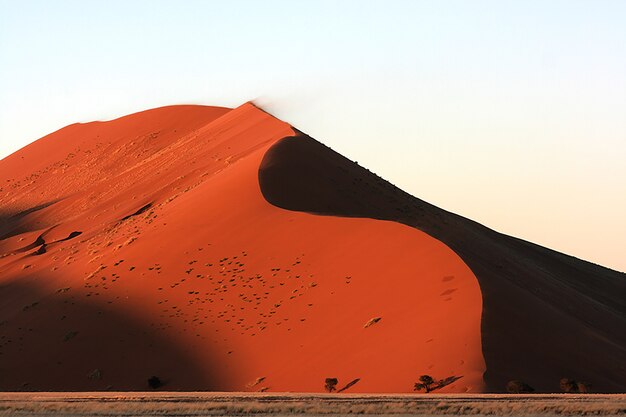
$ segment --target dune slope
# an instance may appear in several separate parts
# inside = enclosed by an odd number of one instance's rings
[[[233,110],[198,106],[176,106],[150,110],[112,121],[68,126],[0,161],[0,390],[146,390],[148,377],[157,376],[164,390],[323,391],[325,378],[338,378],[337,388],[352,392],[410,392],[421,373],[449,381],[441,392],[485,392],[481,331],[482,295],[476,275],[450,247],[420,229],[355,213],[319,216],[306,208],[283,207],[267,197],[267,189],[281,189],[281,178],[267,180],[268,166],[282,170],[281,143],[298,133],[287,124],[248,104]]]
[[[438,208],[411,196],[300,132],[295,136],[283,139],[266,153],[260,176],[261,189],[269,202],[287,209],[336,216],[355,216],[396,221],[423,231],[443,242],[455,251],[473,271],[480,283],[483,300],[483,308],[481,328],[483,353],[486,364],[485,382],[488,392],[502,392],[509,380],[517,379],[525,381],[537,390],[545,392],[559,392],[559,381],[563,376],[591,383],[595,392],[626,392],[626,275],[525,241],[498,233],[472,221]]]

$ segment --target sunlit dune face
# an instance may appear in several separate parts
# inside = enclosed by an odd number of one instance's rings
[[[334,389],[349,392],[410,392],[423,373],[443,382],[442,392],[478,392],[484,390],[480,326],[483,299],[475,276],[460,258],[443,243],[409,226],[382,220],[317,215],[280,208],[265,199],[259,181],[259,169],[267,152],[280,140],[295,133],[290,126],[248,104],[234,110],[188,106],[157,109],[110,122],[72,126],[55,133],[2,162],[0,173],[6,179],[0,201],[3,211],[0,269],[2,287],[0,357],[5,377],[0,388],[56,390],[149,389],[147,380],[155,375],[164,389],[256,391],[324,391],[327,378],[338,380]]]

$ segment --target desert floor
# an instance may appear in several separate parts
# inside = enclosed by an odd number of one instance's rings
[[[256,414],[277,416],[295,414],[303,416],[364,414],[373,415],[497,415],[535,416],[578,415],[626,415],[626,394],[558,395],[505,395],[501,394],[451,395],[425,395],[303,394],[295,394],[176,392],[131,392],[53,393],[0,393],[0,416],[12,415],[45,416],[53,415],[74,416],[192,416],[241,415]]]

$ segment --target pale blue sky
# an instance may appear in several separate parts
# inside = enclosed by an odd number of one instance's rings
[[[626,267],[626,23],[626,1],[267,1],[0,1],[0,158],[52,131],[73,122],[108,119],[152,107],[182,103],[235,106],[252,98],[276,115],[418,197],[502,231],[623,271]]]

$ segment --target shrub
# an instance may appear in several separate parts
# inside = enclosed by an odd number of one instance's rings
[[[560,388],[563,392],[568,393],[588,393],[591,385],[583,382],[580,382],[570,378],[562,378],[560,381]]]
[[[437,383],[435,381],[431,376],[427,375],[423,375],[418,378],[420,382],[415,384],[414,387],[414,391],[418,391],[423,389],[428,393],[434,389],[435,389],[434,385]]]
[[[506,388],[507,392],[514,394],[531,393],[535,391],[532,387],[522,381],[518,380],[512,380],[507,383]]]
[[[160,388],[163,384],[159,377],[155,376],[151,376],[147,381],[150,388],[155,389],[156,389]]]
[[[561,378],[560,383],[560,390],[566,393],[573,393],[578,392],[578,388],[575,380],[568,378]]]
[[[587,393],[591,392],[591,384],[589,384],[585,382],[577,382],[578,388],[578,392],[581,393]]]
[[[338,383],[338,379],[336,378],[326,378],[325,381],[325,390],[328,392],[332,392],[336,390],[336,387]]]

